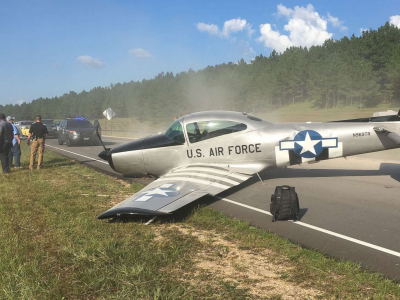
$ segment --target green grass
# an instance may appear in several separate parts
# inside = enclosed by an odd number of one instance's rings
[[[355,264],[331,259],[316,251],[306,250],[275,235],[253,227],[246,222],[233,219],[206,207],[200,208],[181,222],[171,223],[159,221],[148,227],[142,221],[109,223],[95,219],[99,214],[142,188],[140,184],[130,184],[98,173],[52,152],[46,150],[43,170],[27,171],[28,159],[27,151],[23,153],[22,164],[25,168],[14,171],[9,175],[0,175],[0,213],[2,217],[0,224],[0,299],[281,299],[285,294],[274,286],[281,284],[303,289],[306,294],[312,289],[320,291],[315,298],[357,299],[400,299],[400,286],[378,274],[365,271]],[[251,277],[258,265],[273,271],[271,277]],[[210,264],[212,268],[201,268],[199,263]],[[268,287],[258,287],[268,282]],[[253,294],[255,287],[260,294]]]

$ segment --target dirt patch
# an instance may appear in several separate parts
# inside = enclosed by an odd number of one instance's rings
[[[266,249],[258,251],[240,249],[238,245],[230,241],[227,241],[223,236],[212,231],[199,230],[189,227],[183,227],[173,224],[162,227],[181,231],[180,232],[185,235],[192,235],[206,246],[194,258],[196,267],[193,271],[192,276],[183,276],[190,279],[183,279],[195,287],[199,285],[199,278],[204,283],[204,278],[208,278],[206,283],[212,285],[222,281],[235,285],[236,288],[245,289],[256,299],[313,299],[320,298],[324,293],[318,290],[308,287],[298,285],[290,281],[290,275],[292,268],[288,260],[282,259],[278,259],[271,250]],[[162,240],[161,235],[156,233],[156,240]]]

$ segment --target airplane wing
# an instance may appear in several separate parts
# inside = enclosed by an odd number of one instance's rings
[[[102,214],[97,218],[102,219],[117,217],[123,215],[151,215],[155,216],[168,214],[206,195],[216,195],[247,180],[253,176],[230,171],[222,167],[206,165],[191,165],[178,168],[171,171],[148,185],[140,191]]]

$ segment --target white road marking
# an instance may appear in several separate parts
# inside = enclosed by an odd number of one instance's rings
[[[356,239],[318,227],[299,221],[290,221],[294,224],[306,227],[321,232],[325,233],[329,235],[337,237],[351,242],[371,248],[379,251],[399,257],[400,257],[400,253],[389,249],[385,248],[369,243]],[[269,212],[265,210],[260,209],[241,203],[235,201],[220,197],[215,197],[217,198],[224,201],[256,211],[265,214],[272,216],[273,215]]]
[[[90,157],[80,154],[70,151],[60,148],[50,145],[46,144],[46,147],[51,147],[65,152],[73,154],[79,156],[93,160],[101,163],[108,164],[108,162],[92,158],[93,157]]]

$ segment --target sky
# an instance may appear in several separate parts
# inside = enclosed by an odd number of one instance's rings
[[[287,47],[321,45],[328,38],[337,39],[354,34],[359,36],[363,30],[376,29],[388,22],[400,28],[400,0],[360,1],[335,0],[329,1],[254,1],[218,0],[210,1],[172,0],[168,1],[102,0],[91,1],[87,0],[40,0],[18,1],[0,0],[0,105],[28,102],[38,98],[61,96],[65,93],[89,91],[95,87],[153,78],[162,72],[178,73],[192,69],[196,71],[212,65],[238,61],[242,58],[249,64],[254,57],[261,55],[268,56],[273,49],[282,53]]]

